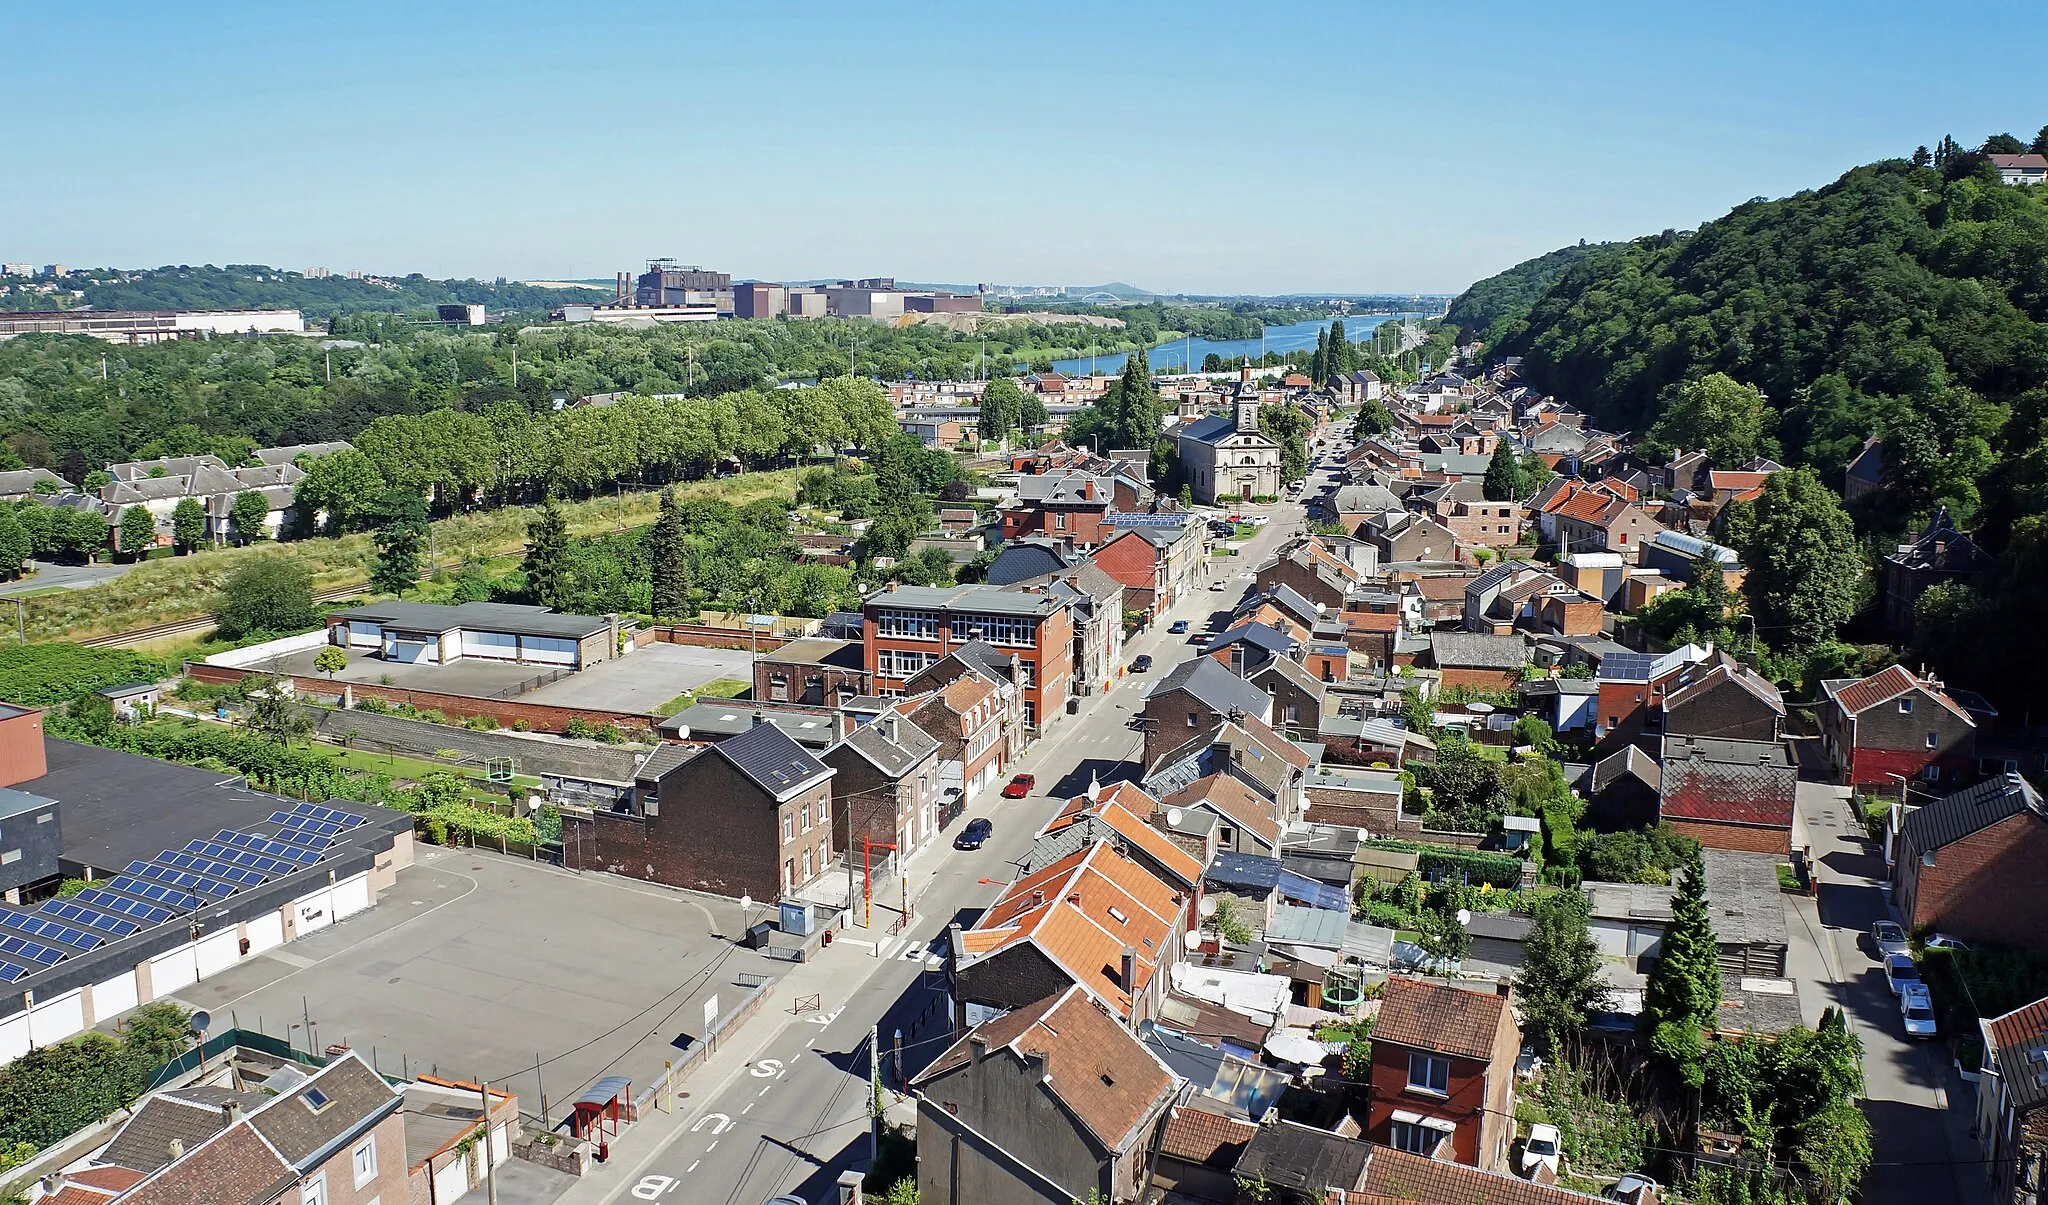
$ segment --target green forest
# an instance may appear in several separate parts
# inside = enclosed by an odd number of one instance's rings
[[[1979,156],[1958,152],[1937,158],[1925,155],[1855,168],[1827,187],[1778,200],[1753,200],[1693,232],[1672,232],[1587,250],[1518,320],[1504,307],[1493,318],[1506,326],[1489,356],[1521,355],[1532,383],[1590,411],[1604,429],[1715,441],[1727,456],[1768,455],[1815,475],[1789,474],[1754,510],[1731,515],[1731,538],[1753,566],[1746,594],[1764,640],[1803,654],[1837,637],[1870,597],[1874,558],[1942,506],[2000,560],[1998,569],[1970,586],[1939,587],[1922,599],[1913,655],[1956,682],[2009,702],[2048,666],[2048,430],[2048,189],[2005,186]],[[1883,494],[1845,514],[1840,503],[1803,481],[1841,489],[1846,465],[1870,435],[1887,449]],[[1482,316],[1523,285],[1494,277],[1458,300],[1452,311]]]
[[[1610,244],[1583,244],[1559,249],[1526,261],[1474,284],[1453,301],[1444,318],[1445,323],[1473,333],[1491,345],[1525,318],[1533,307],[1567,271]]]

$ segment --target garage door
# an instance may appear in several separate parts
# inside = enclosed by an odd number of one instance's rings
[[[433,1178],[433,1205],[445,1205],[463,1196],[469,1190],[467,1177],[468,1155],[462,1154],[443,1167],[435,1171]]]
[[[150,960],[150,983],[154,998],[160,998],[190,985],[195,981],[194,960],[190,944]]]
[[[523,641],[524,659],[530,662],[554,665],[573,666],[577,660],[577,643],[570,639],[529,637]]]
[[[336,883],[333,892],[333,907],[334,919],[338,920],[352,915],[369,907],[369,895],[366,875],[358,875]]]
[[[84,1030],[82,990],[75,989],[49,1001],[37,1003],[31,1019],[34,1039],[38,1046],[54,1042],[76,1035]]]
[[[201,977],[214,975],[232,965],[238,960],[240,935],[238,929],[228,929],[203,937],[197,945],[197,961]]]
[[[391,639],[386,642],[384,655],[387,659],[402,663],[433,662],[435,646],[426,642]]]
[[[281,915],[275,911],[250,919],[245,926],[245,933],[251,944],[251,953],[260,953],[283,944],[283,925]]]
[[[126,971],[105,981],[95,984],[92,989],[92,1004],[96,1023],[105,1021],[135,1007],[138,1003],[135,977],[132,971]]]
[[[382,625],[374,622],[351,621],[348,626],[348,639],[351,646],[374,648],[383,644],[383,632]]]
[[[494,659],[511,661],[517,659],[519,654],[517,638],[510,633],[465,630],[461,634],[461,652],[464,657]]]

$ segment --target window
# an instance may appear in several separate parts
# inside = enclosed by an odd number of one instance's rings
[[[1929,749],[1934,749],[1938,747],[1939,739],[1939,731],[1931,730],[1927,732],[1926,741],[1926,747]]]
[[[811,803],[807,801],[803,806],[802,815],[802,831],[809,832],[812,827],[812,807]]]
[[[1940,778],[1941,771],[1940,766],[1933,764],[1929,764],[1923,768],[1923,777],[1925,781],[1932,782],[1936,781]]]
[[[1395,1121],[1390,1124],[1390,1144],[1397,1149],[1416,1155],[1429,1156],[1433,1154],[1439,1141],[1444,1135],[1420,1124],[1403,1121]]]
[[[353,1153],[354,1186],[359,1189],[376,1178],[377,1169],[375,1139],[373,1135],[356,1148]]]
[[[782,836],[785,843],[793,839],[794,835],[794,819],[792,815],[784,813],[782,827]]]
[[[813,877],[813,853],[808,849],[803,852],[802,859],[802,868],[803,880],[807,882]]]
[[[301,1186],[300,1205],[327,1205],[328,1199],[326,1188],[325,1172],[323,1171]]]
[[[1410,1090],[1442,1095],[1448,1095],[1449,1058],[1418,1053],[1411,1053],[1409,1059],[1408,1086]]]
[[[1898,710],[1900,714],[1911,714],[1913,711],[1913,700],[1910,698],[1901,698],[1898,702]]]
[[[1198,727],[1199,721],[1199,713],[1191,711],[1187,714],[1187,727],[1194,728]]]

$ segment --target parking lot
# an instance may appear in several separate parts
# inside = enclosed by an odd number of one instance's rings
[[[472,1080],[482,1078],[519,1093],[522,1111],[538,1118],[543,1087],[556,1123],[565,1104],[601,1075],[626,1074],[639,1089],[703,1031],[706,1000],[717,994],[721,1014],[741,999],[740,974],[776,976],[790,968],[713,936],[740,931],[739,907],[596,874],[585,876],[489,854],[422,846],[418,860],[375,907],[326,930],[257,957],[177,994],[186,1004],[210,1010],[218,1020],[292,1039],[299,1046],[348,1043],[389,1074],[426,1072]]]
[[[752,681],[751,658],[747,650],[726,650],[665,643],[646,643],[626,656],[610,660],[520,696],[520,701],[633,712],[649,712],[673,698],[719,678]]]

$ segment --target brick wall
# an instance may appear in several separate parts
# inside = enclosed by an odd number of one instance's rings
[[[1377,795],[1354,791],[1310,787],[1305,788],[1306,810],[1305,815],[1308,822],[1363,828],[1375,834],[1392,834],[1399,825],[1400,802],[1397,796]]]
[[[2039,872],[2048,862],[2048,822],[2025,814],[2014,816],[1934,851],[1934,866],[1923,865],[1922,851],[1904,842],[1898,853],[1896,898],[1909,929],[1935,929],[1969,940],[2040,950],[2048,947],[2048,877]]]
[[[562,734],[571,719],[579,718],[594,726],[613,725],[639,736],[650,736],[657,717],[637,713],[488,699],[373,684],[333,682],[322,676],[288,675],[301,697],[337,701],[350,686],[356,698],[376,698],[392,704],[408,703],[421,710],[434,710],[452,718],[488,717],[501,727],[511,728],[523,721],[529,730]],[[239,681],[252,671],[186,662],[187,673],[195,681],[215,685]]]
[[[1450,1161],[1473,1166],[1481,1166],[1481,1138],[1487,1104],[1486,1064],[1469,1058],[1449,1057],[1448,1098],[1407,1091],[1410,1048],[1377,1040],[1372,1046],[1370,1105],[1364,1139],[1384,1145],[1391,1144],[1392,1113],[1398,1109],[1455,1122],[1457,1128],[1451,1142]]]
[[[658,642],[722,649],[772,651],[790,642],[794,637],[764,633],[753,635],[736,629],[706,625],[664,624],[643,629],[640,635]]]
[[[565,860],[572,868],[597,869],[672,886],[734,897],[746,894],[763,901],[781,898],[784,854],[797,863],[795,878],[802,880],[801,849],[812,850],[814,879],[832,857],[829,811],[807,831],[793,824],[793,841],[786,848],[781,838],[781,816],[800,812],[805,806],[830,808],[830,779],[779,807],[719,755],[705,753],[672,770],[658,785],[663,800],[658,816],[646,817],[599,812],[589,817],[565,816]]]
[[[1790,829],[1754,825],[1728,824],[1676,818],[1670,818],[1671,827],[1679,833],[1693,837],[1706,847],[1768,854],[1780,857],[1788,857],[1790,848]]]
[[[1516,671],[1455,667],[1441,669],[1441,685],[1446,688],[1461,686],[1485,690],[1510,690],[1519,682],[1519,675]]]

